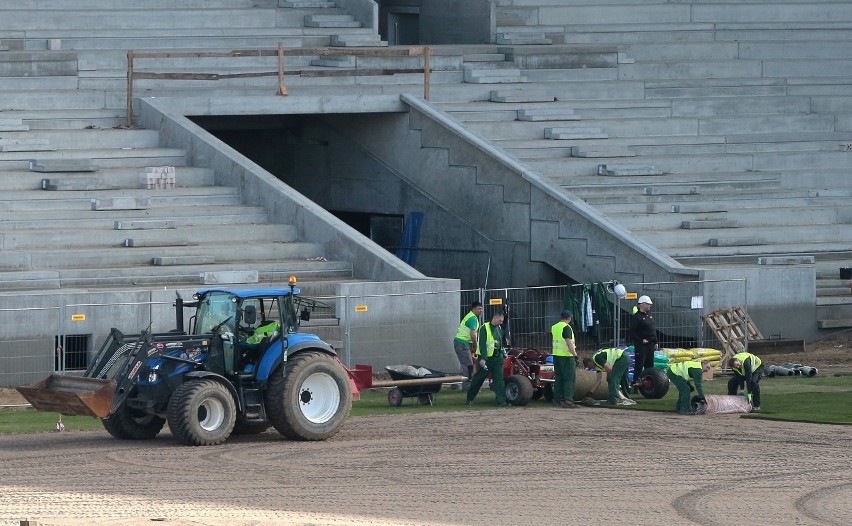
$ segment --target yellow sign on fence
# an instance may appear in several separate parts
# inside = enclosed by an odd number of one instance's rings
[[[367,312],[368,310],[368,306],[366,305],[356,305],[355,307],[355,311],[358,312]]]
[[[86,315],[84,314],[72,314],[71,317],[71,321],[85,321],[86,319]]]

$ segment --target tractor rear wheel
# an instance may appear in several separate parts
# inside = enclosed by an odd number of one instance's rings
[[[352,398],[348,376],[342,365],[332,356],[319,351],[300,351],[272,373],[269,378],[266,406],[267,414],[274,427],[287,438],[298,440],[314,441],[327,439],[338,432],[351,408]]]
[[[104,427],[113,437],[124,440],[147,440],[155,438],[162,429],[166,420],[155,415],[128,408],[126,405],[122,404],[122,406],[102,421]]]
[[[170,399],[168,409],[168,424],[175,438],[188,445],[203,446],[222,444],[230,435],[236,422],[236,405],[230,391],[216,380],[192,380],[184,383],[177,388]]]
[[[670,382],[664,371],[658,368],[653,367],[644,370],[639,374],[638,381],[638,390],[646,399],[659,399],[665,396],[668,391]]]
[[[525,406],[531,401],[534,391],[530,380],[526,377],[522,375],[512,375],[505,379],[505,393],[507,402],[515,406]]]

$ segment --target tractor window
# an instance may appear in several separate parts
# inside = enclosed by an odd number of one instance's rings
[[[196,334],[206,334],[212,332],[216,326],[223,323],[229,328],[230,332],[234,333],[236,313],[236,304],[232,299],[231,295],[224,293],[210,293],[203,298],[199,303],[197,314],[197,322]]]

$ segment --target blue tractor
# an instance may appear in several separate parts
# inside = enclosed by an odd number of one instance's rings
[[[353,397],[358,394],[346,368],[340,362],[334,348],[315,335],[298,332],[299,320],[308,318],[319,302],[301,297],[293,277],[288,287],[246,290],[214,287],[197,291],[192,301],[175,300],[176,328],[170,332],[126,336],[114,328],[82,377],[54,375],[39,383],[17,388],[37,409],[71,415],[88,415],[101,418],[105,429],[116,438],[130,440],[152,439],[159,434],[167,421],[174,438],[188,445],[219,445],[232,434],[259,434],[271,426],[291,440],[325,440],[338,432],[350,410]],[[187,332],[184,327],[184,309],[194,309]]]

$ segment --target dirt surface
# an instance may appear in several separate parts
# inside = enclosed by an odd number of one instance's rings
[[[221,447],[181,447],[167,432],[153,441],[129,442],[112,439],[104,431],[0,436],[0,526],[18,526],[20,519],[36,519],[41,526],[140,525],[151,523],[184,526],[351,525],[601,525],[624,524],[657,526],[664,524],[730,525],[744,522],[760,525],[852,525],[852,489],[848,461],[852,440],[852,427],[783,423],[728,416],[683,416],[592,408],[569,410],[541,406],[350,419],[336,438],[320,443],[288,442],[272,431],[253,437],[234,437]]]
[[[695,416],[588,408],[568,410],[540,406],[483,410],[488,401],[483,398],[482,406],[466,412],[350,418],[336,438],[319,443],[287,442],[273,430],[254,437],[237,436],[218,447],[196,448],[179,445],[166,430],[153,441],[129,442],[113,439],[104,431],[0,436],[0,526],[18,526],[23,519],[37,520],[40,526],[136,526],[153,523],[175,526],[360,525],[453,525],[576,524],[587,526],[622,524],[658,526],[664,524],[727,525],[744,522],[760,525],[852,525],[852,488],[848,460],[852,442],[852,427],[775,422],[741,418],[737,415]],[[827,369],[852,370],[847,347],[828,345],[790,360],[765,357],[770,364],[792,361]]]

